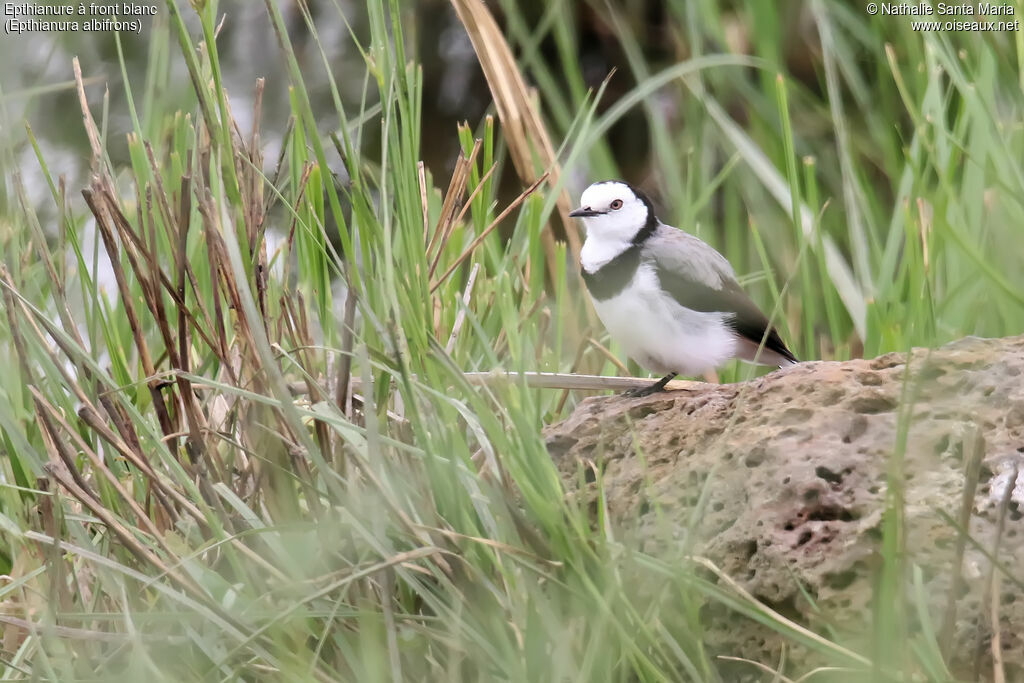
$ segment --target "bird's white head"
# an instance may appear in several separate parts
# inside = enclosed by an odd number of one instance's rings
[[[657,221],[650,202],[645,195],[624,182],[618,181],[605,181],[592,184],[581,194],[581,206],[568,215],[582,219],[586,228],[588,237],[603,241],[630,242],[643,228],[657,226]]]

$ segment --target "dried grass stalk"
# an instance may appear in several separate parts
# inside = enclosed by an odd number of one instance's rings
[[[479,0],[452,0],[453,7],[468,33],[494,99],[513,163],[522,181],[526,184],[535,183],[543,169],[547,170],[552,188],[558,186],[560,170],[552,143],[508,44],[496,22],[484,3]],[[569,216],[572,201],[564,188],[558,196],[557,207],[573,260],[577,262],[581,245],[575,224]],[[555,241],[550,229],[541,234],[549,273],[553,281],[556,276]]]

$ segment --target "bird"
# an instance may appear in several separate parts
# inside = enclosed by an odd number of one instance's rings
[[[733,268],[724,256],[699,238],[659,221],[648,196],[624,181],[610,180],[592,184],[581,194],[581,206],[568,214],[582,220],[587,234],[579,255],[582,277],[602,323],[627,354],[641,366],[665,376],[654,384],[625,392],[625,396],[638,397],[660,392],[676,375],[693,376],[712,370],[734,357],[755,364],[785,367],[799,362],[769,320],[738,284]]]

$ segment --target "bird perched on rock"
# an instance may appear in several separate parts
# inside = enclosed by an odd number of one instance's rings
[[[610,334],[639,365],[666,375],[651,386],[625,393],[631,396],[642,396],[664,390],[665,385],[678,374],[698,375],[735,358],[758,364],[784,367],[798,362],[764,314],[742,290],[727,259],[699,238],[662,223],[655,215],[651,202],[642,192],[621,181],[603,181],[589,186],[581,196],[581,206],[568,215],[581,218],[586,228],[586,239],[581,251],[582,275],[598,314]]]

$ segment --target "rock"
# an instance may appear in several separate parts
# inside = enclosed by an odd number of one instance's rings
[[[958,530],[937,511],[959,520],[968,463],[981,459],[969,525],[970,535],[985,550],[993,547],[1004,494],[1018,469],[997,556],[1019,581],[1002,578],[998,615],[1007,680],[1024,680],[1024,597],[1019,589],[1024,553],[1024,337],[1004,339],[966,338],[937,350],[912,352],[908,382],[906,354],[891,353],[872,360],[806,362],[742,384],[705,386],[633,399],[611,396],[586,398],[566,421],[546,428],[547,446],[570,490],[587,487],[573,495],[593,495],[593,475],[581,482],[580,467],[600,467],[610,519],[622,541],[661,558],[675,559],[684,551],[710,559],[744,589],[780,613],[813,630],[834,627],[842,643],[870,653],[872,611],[890,469],[898,473],[902,416],[910,419],[903,459],[908,587],[910,562],[921,568],[932,625],[940,632],[954,581]],[[958,599],[948,663],[954,672],[973,672],[976,654],[981,657],[981,670],[991,676],[991,614],[987,593],[990,566],[985,553],[968,541],[962,563],[964,587]],[[717,604],[705,606],[706,640],[720,652],[772,665],[778,662],[785,638]],[[820,661],[789,642],[785,653],[792,672],[805,673]]]

